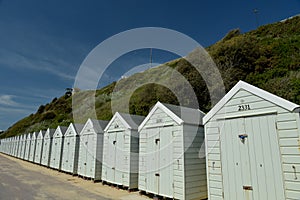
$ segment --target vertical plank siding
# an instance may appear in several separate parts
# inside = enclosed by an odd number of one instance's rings
[[[234,191],[229,192],[232,196],[224,196],[224,190],[227,191],[236,187],[240,187],[239,178],[234,176],[237,171],[231,173],[231,169],[226,167],[221,158],[228,160],[225,156],[231,151],[231,157],[235,157],[236,152],[230,150],[232,146],[231,141],[235,139],[237,135],[230,135],[230,133],[238,133],[237,128],[231,127],[234,129],[228,131],[224,130],[224,122],[231,120],[244,119],[250,130],[255,133],[253,140],[261,145],[251,146],[249,148],[254,149],[260,157],[250,154],[250,162],[265,163],[265,171],[251,171],[252,174],[257,173],[256,177],[274,177],[274,182],[268,182],[269,178],[265,178],[266,183],[260,182],[253,182],[253,188],[260,188],[260,196],[265,196],[264,199],[295,199],[300,197],[300,179],[298,178],[300,174],[300,161],[299,139],[300,135],[299,128],[300,124],[299,117],[299,113],[294,113],[287,110],[283,107],[245,90],[240,89],[206,122],[205,127],[206,156],[208,195],[208,199],[244,199],[243,193],[238,197],[234,195],[240,195]],[[250,106],[250,110],[240,111],[238,109],[241,104]],[[271,194],[265,193],[264,186],[275,192]],[[254,200],[259,198],[254,192]],[[220,135],[222,131],[228,135]],[[274,154],[276,147],[278,154]],[[263,145],[264,150],[259,148]],[[234,182],[238,185],[233,186]],[[221,148],[221,140],[223,144]]]

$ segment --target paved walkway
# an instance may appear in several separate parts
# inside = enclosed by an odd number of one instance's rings
[[[138,195],[138,192],[129,193],[123,190],[119,190],[103,185],[100,183],[96,183],[66,174],[53,170],[15,158],[5,155],[0,153],[0,200],[15,200],[19,199],[22,200],[45,199],[58,199],[60,200],[65,199],[80,200],[99,199],[103,200],[112,199],[117,199],[148,200],[150,198]]]

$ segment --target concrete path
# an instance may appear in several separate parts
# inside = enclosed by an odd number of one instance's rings
[[[150,200],[148,197],[140,196],[137,192],[129,193],[126,191],[103,185],[100,183],[96,183],[66,174],[18,159],[0,153],[0,200],[15,200],[52,199],[58,199],[60,200],[65,199],[80,200],[99,199],[103,200],[112,199]]]

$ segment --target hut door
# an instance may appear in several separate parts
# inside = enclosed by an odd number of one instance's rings
[[[109,133],[108,150],[108,155],[107,178],[110,181],[114,183],[115,181],[115,170],[116,154],[115,150],[116,150],[115,146],[116,136],[116,132],[111,132]]]
[[[75,152],[75,148],[74,150],[73,147],[75,143],[75,141],[74,141],[76,136],[74,135],[70,135],[72,136],[67,137],[66,146],[67,144],[67,170],[68,168],[69,172],[73,173],[74,172],[73,170],[73,166],[74,156],[73,156]]]
[[[116,184],[123,185],[123,181],[124,163],[124,137],[125,133],[122,131],[116,133],[116,141],[114,147],[115,145],[115,180]]]
[[[73,136],[68,137],[68,141],[67,142],[69,143],[68,148],[68,155],[67,153],[68,157],[68,169],[72,174],[74,171],[74,161],[75,155],[74,157],[75,153],[76,149],[75,150],[76,139],[76,135],[71,135]]]
[[[147,134],[147,142],[146,140],[147,145],[146,164],[147,170],[147,174],[146,191],[156,194],[159,194],[159,181],[160,177],[159,170],[159,157],[160,141],[160,137],[159,128],[149,128]]]
[[[87,162],[86,169],[87,177],[95,178],[95,171],[96,163],[95,163],[97,158],[96,157],[97,154],[96,151],[98,149],[97,144],[97,139],[98,139],[96,134],[89,134],[87,138],[88,145],[87,146]]]
[[[282,175],[280,160],[280,156],[277,137],[277,132],[275,126],[275,116],[269,115],[268,116],[240,118],[225,120],[224,126],[220,126],[221,137],[222,168],[224,192],[224,199],[244,199],[248,200],[253,199],[285,199],[283,190]]]
[[[57,157],[56,159],[57,155],[57,151],[58,141],[57,140],[59,139],[55,138],[53,140],[53,148],[52,146],[53,149],[51,155],[52,160],[51,158],[52,167],[54,167],[55,169],[56,164],[55,166],[56,161]]]
[[[82,136],[82,140],[81,142],[83,143],[82,146],[84,148],[80,149],[82,157],[80,158],[82,159],[81,162],[81,166],[82,170],[81,171],[83,176],[87,176],[87,160],[88,148],[87,150],[88,142],[88,135],[84,135]]]
[[[245,118],[245,128],[249,135],[249,149],[250,165],[253,188],[253,199],[264,199],[268,200],[277,199],[285,199],[284,192],[283,180],[282,179],[281,156],[279,148],[278,139],[277,135],[275,115],[265,115],[267,116],[255,117],[251,117]]]
[[[160,195],[172,198],[174,196],[173,193],[173,134],[172,132],[173,126],[167,126],[169,127],[164,127],[160,129],[160,149],[159,156],[160,154],[159,163],[159,169],[160,171],[159,176],[160,174],[159,193]]]

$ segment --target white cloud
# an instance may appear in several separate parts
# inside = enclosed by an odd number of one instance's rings
[[[55,62],[50,61],[46,59],[36,58],[31,57],[16,51],[12,51],[3,49],[0,49],[0,51],[3,56],[4,57],[0,60],[0,64],[3,66],[15,69],[26,68],[31,70],[46,71],[59,77],[64,79],[68,79],[73,80],[75,77],[71,75],[56,69],[57,66],[63,66],[60,68],[65,68],[63,67],[69,64],[61,60],[58,60]]]
[[[0,95],[0,105],[9,106],[19,106],[19,104],[13,100],[13,97],[15,96],[11,95]]]

